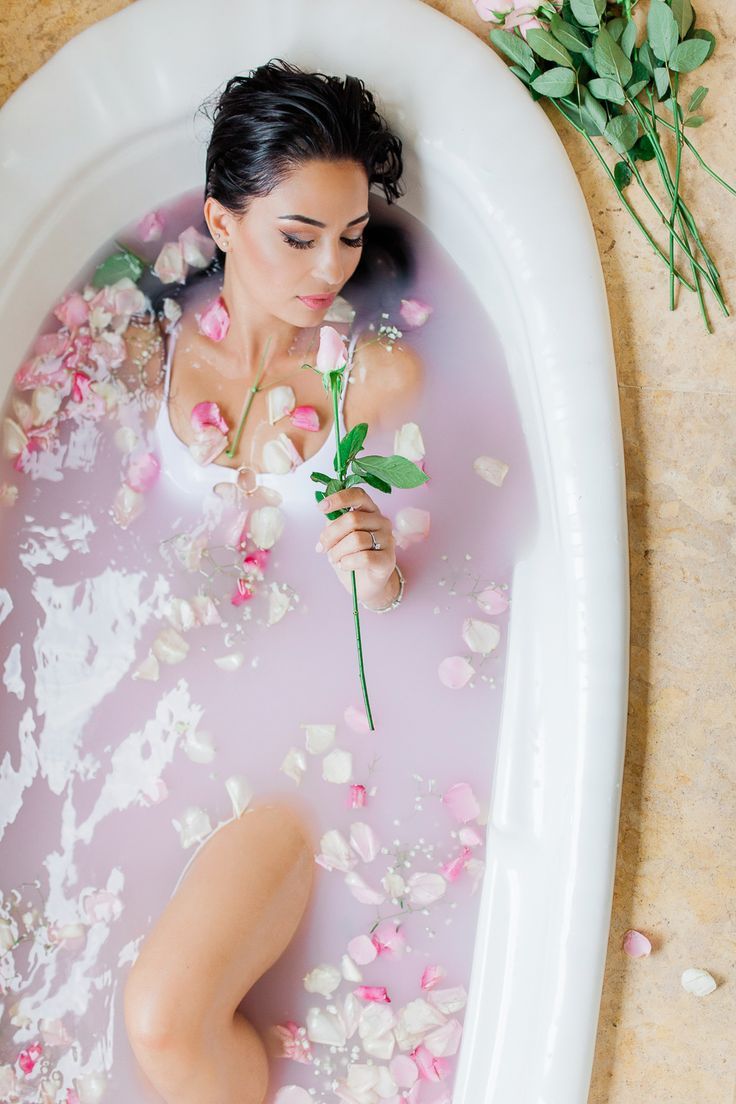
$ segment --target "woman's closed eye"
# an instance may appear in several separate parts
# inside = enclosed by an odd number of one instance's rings
[[[291,247],[301,249],[309,248],[314,245],[314,240],[304,240],[296,238],[280,230],[285,240]],[[347,245],[354,248],[360,248],[364,243],[364,235],[361,234],[358,238],[342,238],[341,240]]]

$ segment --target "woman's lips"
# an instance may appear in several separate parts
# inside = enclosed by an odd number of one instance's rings
[[[320,296],[313,296],[297,297],[307,306],[314,310],[319,310],[324,309],[331,305],[337,295],[333,294],[332,295]]]

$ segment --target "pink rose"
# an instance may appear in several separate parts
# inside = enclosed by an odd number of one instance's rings
[[[198,318],[198,329],[203,335],[216,342],[223,340],[229,330],[230,322],[230,316],[225,303],[221,296],[211,302]]]

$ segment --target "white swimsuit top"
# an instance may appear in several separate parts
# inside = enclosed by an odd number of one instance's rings
[[[238,469],[213,462],[207,465],[198,464],[185,443],[176,435],[171,424],[168,405],[173,351],[180,325],[176,325],[169,335],[165,366],[164,390],[155,425],[155,430],[161,462],[161,474],[180,492],[190,496],[195,488],[202,492],[211,490],[218,483],[233,482],[237,479]],[[277,490],[282,497],[282,506],[288,509],[304,508],[315,504],[314,492],[322,485],[310,479],[311,472],[321,469],[327,474],[332,474],[331,458],[335,450],[334,425],[331,425],[331,432],[317,453],[286,473],[256,473],[257,483]],[[357,333],[352,336],[347,351],[347,360],[342,391],[338,403],[338,412],[341,438],[346,433],[343,417],[343,408],[354,347],[357,339]]]

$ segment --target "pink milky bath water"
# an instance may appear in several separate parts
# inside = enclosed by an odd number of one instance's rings
[[[284,1102],[379,1099],[370,1086],[350,1095],[367,1066],[396,1082],[396,1099],[429,1104],[450,1100],[473,957],[509,622],[513,612],[512,570],[535,522],[531,475],[506,363],[485,311],[458,269],[422,225],[402,211],[389,216],[410,232],[418,267],[407,296],[432,306],[423,326],[389,318],[425,360],[425,388],[410,416],[422,438],[427,484],[387,495],[365,488],[399,533],[426,513],[427,535],[396,547],[407,585],[401,606],[382,616],[361,608],[362,654],[376,731],[367,731],[359,682],[351,598],[314,544],[326,521],[311,490],[298,509],[283,503],[283,530],[266,557],[251,559],[251,593],[233,603],[246,550],[235,546],[236,517],[213,492],[182,494],[148,456],[162,462],[136,397],[126,400],[103,386],[116,378],[80,346],[74,383],[46,436],[22,431],[35,390],[12,387],[5,401],[6,454],[0,462],[0,663],[4,678],[0,797],[1,937],[0,1097],[15,1101],[103,1099],[116,1102],[152,1099],[129,1049],[122,1016],[123,984],[144,937],[166,905],[197,846],[247,802],[274,795],[310,808],[317,862],[314,894],[298,934],[276,965],[245,995],[241,1008],[271,1042],[292,1036],[306,1061],[273,1054],[273,1097]],[[134,223],[115,237],[151,264],[164,244],[201,219],[197,195],[189,193],[164,209],[162,237],[142,242]],[[128,524],[115,503],[125,479],[144,487]],[[115,244],[109,241],[66,289],[81,292]],[[373,429],[365,451],[394,454],[395,433]],[[184,306],[189,311],[216,297],[222,283],[213,275]],[[330,868],[331,844],[346,841],[349,870]],[[334,1045],[315,1039],[327,1024],[346,1037]],[[50,311],[38,334],[56,333],[61,321]],[[42,390],[35,407],[54,398]]]

